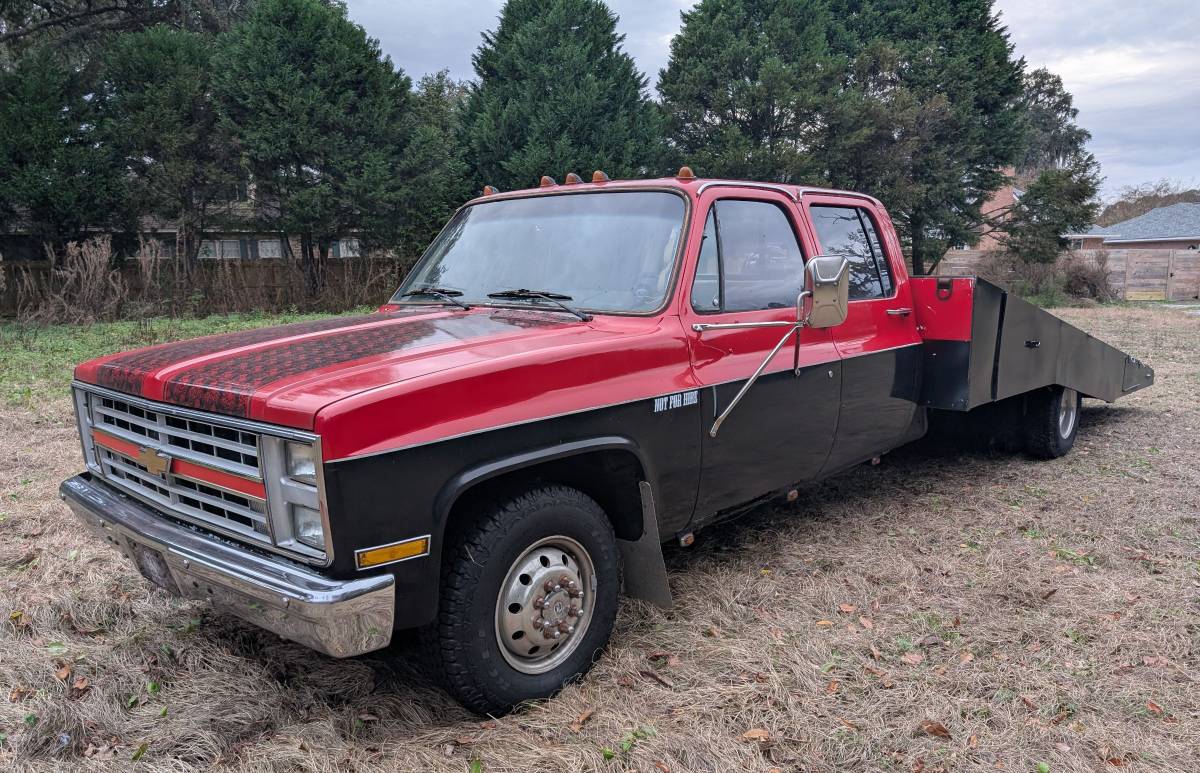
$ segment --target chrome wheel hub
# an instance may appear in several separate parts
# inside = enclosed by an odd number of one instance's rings
[[[1058,420],[1058,427],[1061,438],[1069,437],[1074,428],[1077,417],[1079,401],[1077,391],[1069,388],[1064,390],[1061,396]]]
[[[569,537],[553,536],[540,540],[530,547],[513,563],[501,585],[496,608],[496,634],[501,653],[513,668],[529,674],[543,673],[556,667],[576,649],[590,622],[596,581],[592,561],[583,546]]]

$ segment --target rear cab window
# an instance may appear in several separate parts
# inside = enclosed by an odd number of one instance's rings
[[[849,300],[863,300],[889,298],[893,293],[895,283],[874,222],[869,211],[862,207],[815,204],[809,207],[809,213],[819,241],[822,255],[845,256],[849,262]]]

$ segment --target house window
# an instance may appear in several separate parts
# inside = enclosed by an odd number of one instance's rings
[[[218,251],[217,243],[211,240],[201,240],[197,258],[206,259],[216,258],[218,256],[217,249]]]
[[[225,239],[220,241],[220,257],[223,259],[239,259],[241,256],[240,244],[239,240],[233,240]]]
[[[1078,239],[1071,239],[1068,244],[1068,249],[1073,251],[1077,250],[1081,250],[1083,248],[1083,244],[1082,240]]]
[[[346,239],[341,239],[339,245],[339,255],[344,258],[351,257],[361,257],[361,249],[359,240],[355,238],[350,238]]]
[[[278,258],[282,257],[281,241],[278,239],[263,239],[258,241],[258,252],[259,258]]]
[[[952,249],[956,251],[967,251],[970,247],[964,242],[958,242],[953,245]]]

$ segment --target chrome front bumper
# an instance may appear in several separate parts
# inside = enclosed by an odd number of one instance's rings
[[[209,600],[216,607],[284,637],[335,657],[347,657],[379,649],[390,643],[395,611],[395,581],[391,573],[344,581],[332,580],[285,560],[263,556],[173,522],[142,503],[120,493],[86,473],[62,482],[59,495],[81,520],[133,561],[144,576],[172,593],[188,598]]]

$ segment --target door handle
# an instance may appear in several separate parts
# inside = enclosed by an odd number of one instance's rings
[[[893,309],[888,309],[886,313],[890,316],[903,317],[909,316],[912,312],[912,308],[897,308]]]

